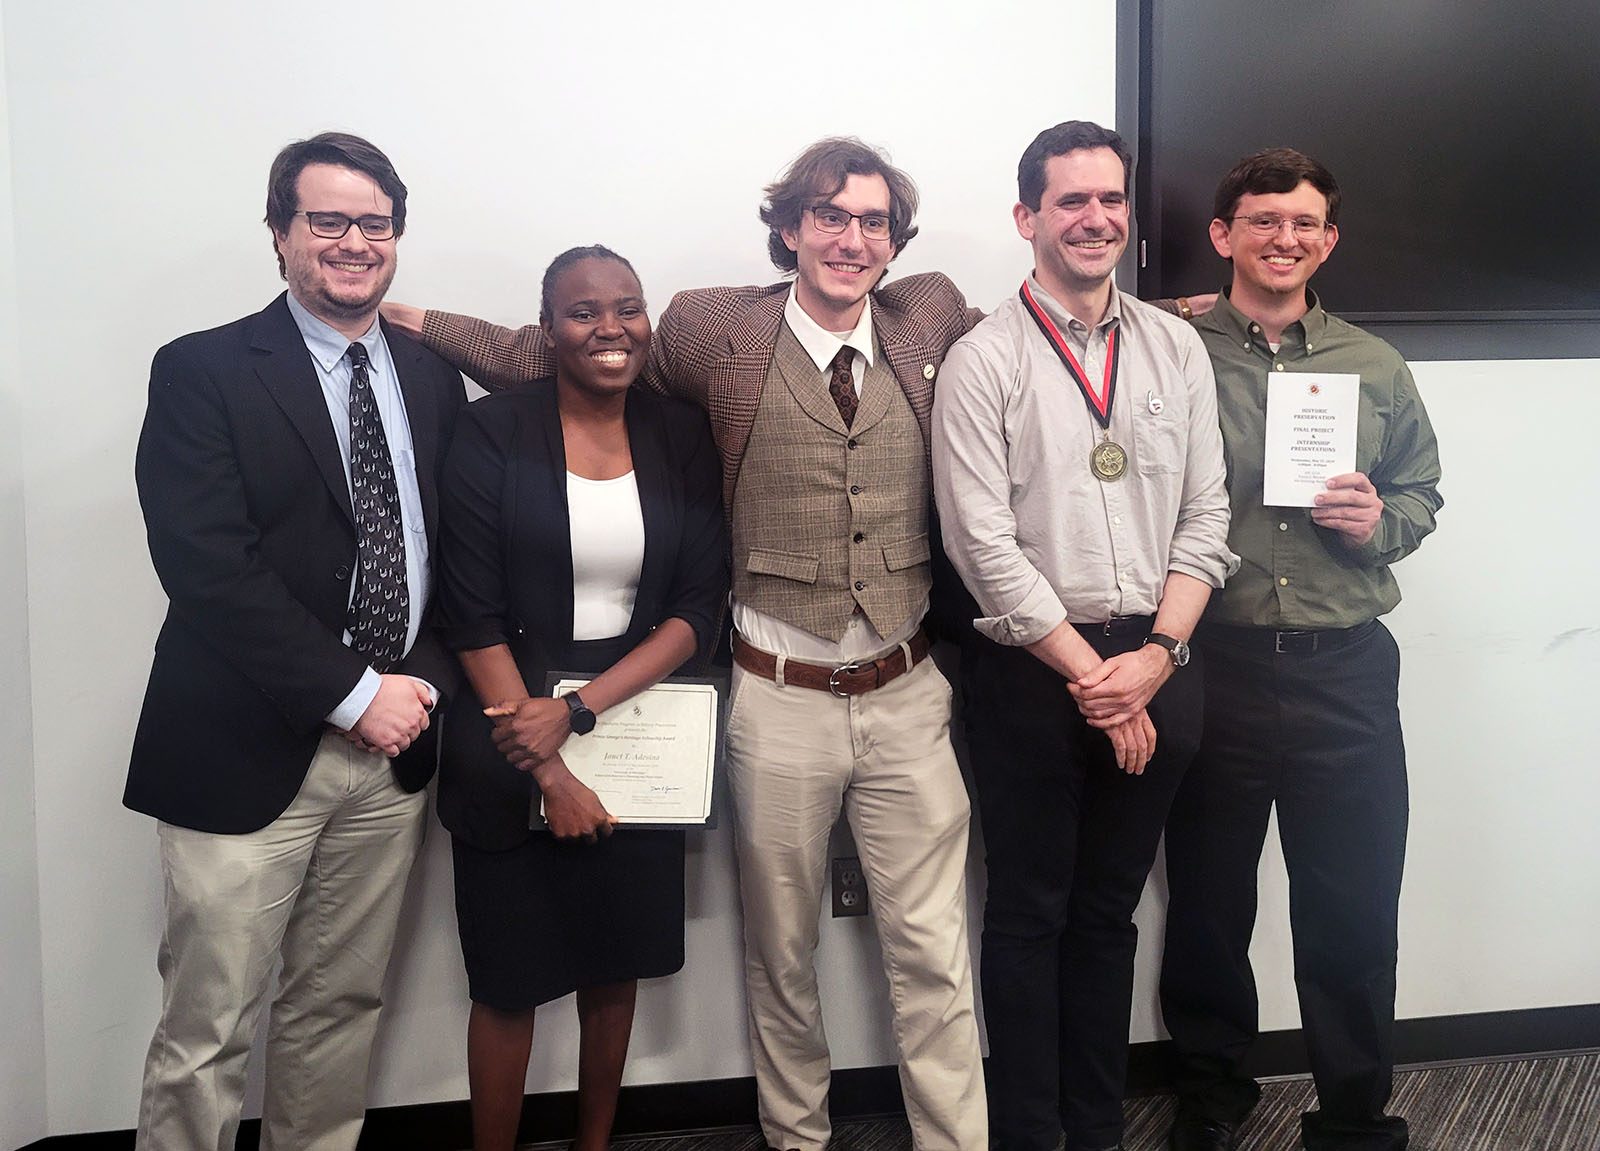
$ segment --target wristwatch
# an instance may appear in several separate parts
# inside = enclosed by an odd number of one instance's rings
[[[1161,633],[1151,633],[1145,642],[1156,644],[1168,650],[1174,667],[1179,668],[1185,667],[1190,661],[1190,648],[1187,642]]]
[[[573,691],[562,696],[570,711],[570,727],[574,734],[583,735],[592,732],[596,724],[596,715],[581,699],[577,692]]]

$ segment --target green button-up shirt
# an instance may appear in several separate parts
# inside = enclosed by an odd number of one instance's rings
[[[1390,565],[1412,552],[1435,526],[1435,516],[1443,501],[1436,487],[1441,474],[1436,439],[1410,371],[1397,351],[1380,339],[1326,313],[1311,292],[1308,314],[1284,330],[1279,350],[1274,354],[1262,330],[1221,295],[1212,311],[1194,321],[1214,364],[1232,514],[1228,544],[1242,559],[1242,567],[1211,600],[1206,618],[1216,623],[1283,629],[1348,628],[1390,611],[1401,599]],[[1360,380],[1356,470],[1367,475],[1385,504],[1373,538],[1361,548],[1348,547],[1336,532],[1313,524],[1308,509],[1262,505],[1267,379],[1275,372],[1359,373]]]

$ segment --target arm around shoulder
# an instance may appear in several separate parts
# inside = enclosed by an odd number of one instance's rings
[[[552,374],[556,368],[553,353],[539,325],[510,328],[472,317],[429,309],[424,315],[417,335],[423,344],[487,389],[502,390]]]

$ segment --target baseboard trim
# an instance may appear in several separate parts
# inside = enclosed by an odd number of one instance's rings
[[[1501,1059],[1600,1050],[1600,1005],[1594,1004],[1409,1019],[1396,1022],[1397,1061],[1401,1066]],[[615,1129],[617,1137],[756,1125],[757,1119],[753,1078],[739,1078],[625,1087],[622,1092]],[[375,1109],[369,1113],[360,1143],[363,1151],[452,1151],[471,1146],[470,1121],[465,1100]],[[837,1119],[896,1113],[903,1109],[898,1074],[893,1066],[836,1070],[831,1089],[831,1112]],[[576,1092],[552,1092],[526,1096],[519,1137],[528,1143],[571,1140],[576,1116]],[[1308,1073],[1307,1054],[1299,1029],[1263,1033],[1247,1065],[1252,1074],[1265,1078]],[[1163,1041],[1131,1045],[1127,1093],[1132,1096],[1164,1093],[1172,1083],[1170,1043]],[[135,1142],[132,1130],[49,1137],[18,1151],[129,1151]],[[258,1146],[259,1121],[242,1123],[236,1148],[252,1151]]]

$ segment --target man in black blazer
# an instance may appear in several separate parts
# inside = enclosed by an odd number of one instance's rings
[[[163,1010],[146,1062],[138,1131],[139,1149],[232,1148],[242,1103],[246,1061],[275,960],[284,961],[269,1028],[262,1148],[354,1148],[364,1113],[369,1054],[405,882],[424,830],[426,784],[436,761],[428,714],[458,674],[428,626],[439,463],[464,392],[456,371],[377,319],[405,222],[405,187],[381,151],[355,136],[328,133],[285,147],[269,175],[267,219],[288,291],[259,314],[175,341],[156,354],[136,470],[153,563],[169,598],[133,748],[124,804],[158,818],[167,915],[158,961],[163,980]]]

